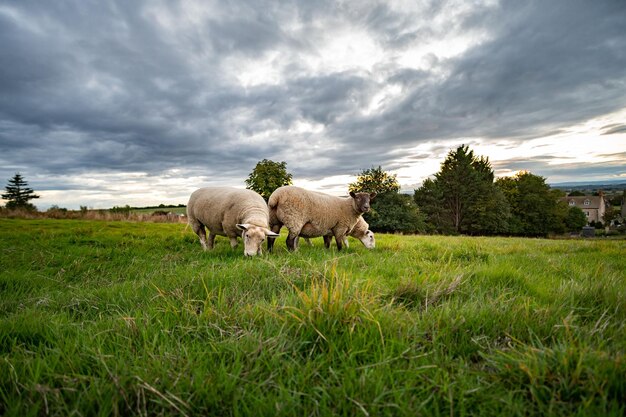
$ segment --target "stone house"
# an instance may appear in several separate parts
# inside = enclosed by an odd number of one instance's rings
[[[606,204],[603,193],[599,193],[599,196],[570,196],[561,198],[561,200],[566,202],[569,207],[575,206],[580,208],[586,214],[588,224],[593,221],[598,222],[596,221],[604,222],[603,217],[606,211]]]

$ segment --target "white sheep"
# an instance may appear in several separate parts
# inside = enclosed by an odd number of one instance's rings
[[[374,234],[371,230],[370,232],[368,223],[361,217],[359,217],[354,227],[348,232],[348,236],[351,236],[361,241],[366,248],[371,249],[375,248],[375,239]],[[310,245],[312,245],[309,239],[309,236],[318,236],[322,234],[315,230],[311,223],[306,223],[302,229],[300,235]],[[331,243],[332,235],[333,234],[329,231],[323,234],[325,248],[329,248]],[[349,243],[346,235],[343,242],[346,247],[349,247]]]
[[[309,224],[306,230],[311,233],[307,237],[316,237],[330,234],[335,237],[338,249],[342,249],[344,240],[347,234],[355,225],[362,214],[370,210],[370,201],[375,197],[377,193],[358,193],[350,192],[350,198],[342,198],[293,186],[283,186],[274,191],[270,197],[268,203],[270,214],[270,227],[273,232],[278,233],[283,225],[287,227],[289,231],[287,246],[289,250],[295,250],[297,246],[297,239],[305,225]],[[274,239],[268,238],[268,249],[272,251]]]
[[[249,257],[261,253],[261,245],[266,236],[279,236],[269,230],[268,223],[269,215],[268,208],[263,198],[255,192],[250,190],[227,187],[206,187],[196,190],[191,195],[187,207],[188,223],[197,235],[204,250],[213,249],[215,236],[219,235],[228,237],[233,248],[237,246],[237,238],[240,234],[244,242],[244,254]],[[208,243],[206,237],[205,226],[209,231]]]

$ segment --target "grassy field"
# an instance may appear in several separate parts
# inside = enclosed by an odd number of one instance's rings
[[[624,241],[449,237],[377,235],[377,249],[368,251],[353,239],[347,251],[324,250],[320,239],[292,254],[286,251],[283,237],[277,241],[275,253],[245,260],[241,250],[231,251],[227,238],[217,238],[215,251],[204,253],[194,235],[181,224],[82,221],[0,219],[0,414],[7,416],[50,415],[228,415],[238,416],[313,415],[370,416],[558,415],[623,416],[626,411],[626,249]]]

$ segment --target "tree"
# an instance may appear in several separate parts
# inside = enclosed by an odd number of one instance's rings
[[[602,217],[602,221],[603,221],[605,225],[610,226],[619,216],[619,211],[614,209],[614,207],[609,203],[607,203],[605,212]]]
[[[379,166],[376,168],[372,167],[372,168],[364,170],[357,176],[356,182],[349,184],[349,191],[354,192],[366,192],[370,193],[374,192],[380,195],[388,192],[397,193],[400,191],[400,186],[397,180],[397,175],[387,173]]]
[[[565,224],[568,231],[578,231],[582,229],[587,223],[587,218],[583,210],[575,206],[571,206],[573,207],[569,207],[567,216],[565,219]]]
[[[526,171],[521,171],[514,177],[505,177],[497,179],[496,184],[502,191],[508,200],[513,218],[511,225],[511,233],[529,236],[545,236],[551,233],[562,233],[565,227],[564,222],[567,211],[563,209],[564,206],[558,204],[558,199],[561,194],[559,190],[551,190],[545,181],[544,177],[538,176]]]
[[[424,213],[426,221],[426,231],[430,233],[439,233],[450,234],[454,232],[454,229],[448,215],[447,211],[442,204],[444,197],[442,187],[435,179],[427,178],[419,189],[414,190],[414,200],[422,213]]]
[[[494,235],[499,234],[505,234],[509,232],[510,226],[509,222],[511,217],[510,207],[504,193],[493,184],[487,189],[485,194],[481,200],[475,206],[471,216],[473,221],[468,228],[468,232],[472,232],[482,234]]]
[[[484,234],[503,233],[508,230],[508,220],[510,216],[507,202],[503,194],[493,185],[494,175],[488,158],[475,156],[468,146],[464,145],[450,151],[441,166],[441,170],[434,175],[434,179],[427,179],[420,188],[415,191],[414,198],[421,211],[426,215],[427,222],[431,224],[433,230],[443,233],[457,233]]]
[[[378,193],[371,203],[371,211],[362,216],[369,225],[369,229],[375,232],[391,232],[416,233],[425,229],[423,217],[409,195],[399,194],[400,187],[395,174],[391,174],[383,170],[381,166],[361,171],[354,183],[349,184],[349,192],[359,192]]]
[[[369,229],[375,232],[390,232],[413,233],[424,232],[426,228],[423,217],[410,195],[393,192],[388,192],[376,196],[375,200],[371,204],[371,211],[362,215],[369,225]]]
[[[569,214],[569,207],[565,200],[563,199],[566,195],[564,191],[557,189],[550,189],[550,193],[551,197],[556,203],[554,214],[552,218],[551,232],[559,234],[567,232],[566,220]]]
[[[264,158],[262,161],[258,162],[253,170],[245,181],[246,187],[258,193],[267,201],[272,193],[279,187],[292,184],[292,174],[288,173],[286,167],[286,162],[275,162]]]
[[[8,181],[8,185],[5,187],[6,193],[2,195],[2,199],[9,200],[5,207],[8,209],[17,209],[36,210],[36,208],[33,204],[29,203],[29,200],[39,198],[39,195],[34,194],[33,189],[27,187],[28,184],[18,172]]]

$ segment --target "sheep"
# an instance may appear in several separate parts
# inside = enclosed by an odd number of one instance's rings
[[[371,249],[375,247],[375,240],[374,233],[369,230],[369,226],[362,216],[358,218],[356,225],[348,233],[348,235],[360,240],[366,248]],[[314,229],[311,223],[308,223],[304,225],[300,234],[309,245],[312,245],[308,236],[319,235]],[[330,247],[332,236],[329,230],[324,236],[324,244],[326,248]],[[343,242],[347,248],[349,245],[346,235]]]
[[[255,192],[250,190],[227,187],[207,187],[196,190],[191,195],[187,207],[188,223],[199,238],[204,251],[213,249],[215,235],[228,236],[232,249],[238,245],[237,238],[240,234],[244,242],[244,255],[251,256],[262,253],[261,246],[266,236],[278,236],[269,229],[268,224],[269,215],[268,208],[263,198]],[[206,237],[205,226],[209,231],[208,243]]]
[[[349,233],[349,235],[361,241],[364,246],[368,249],[372,249],[375,248],[375,237],[373,231],[369,230],[369,226],[367,222],[362,218],[364,217],[359,217],[358,221]],[[346,246],[348,246],[347,239],[346,240]],[[330,238],[329,243],[330,245]]]
[[[297,248],[297,239],[305,225],[309,224],[305,230],[311,233],[308,237],[316,237],[330,234],[334,236],[339,250],[343,248],[343,241],[347,234],[355,225],[362,214],[370,210],[370,201],[375,198],[376,193],[358,193],[350,192],[350,198],[343,198],[306,190],[302,188],[293,186],[283,186],[274,191],[270,197],[268,203],[270,214],[270,227],[273,233],[278,233],[283,225],[287,227],[289,231],[287,246],[291,252]],[[272,251],[275,238],[269,237],[268,242],[268,249]]]

